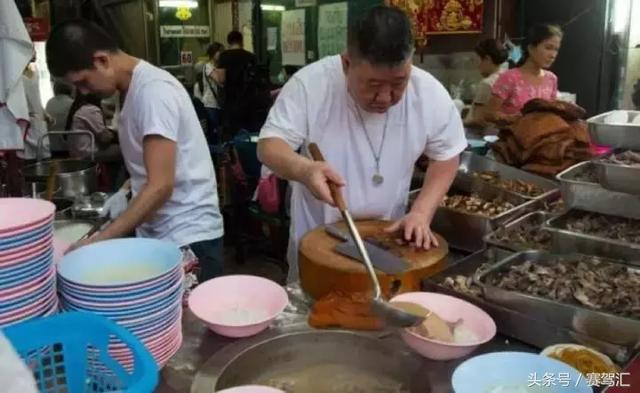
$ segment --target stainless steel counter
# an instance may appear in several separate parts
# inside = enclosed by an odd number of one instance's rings
[[[182,348],[171,360],[162,372],[160,385],[156,392],[167,393],[206,393],[213,393],[213,382],[216,378],[219,368],[214,357],[217,353],[222,357],[228,357],[229,348],[223,350],[227,345],[236,344],[242,340],[229,339],[219,336],[210,331],[187,310],[183,320],[184,342]],[[413,353],[401,340],[397,333],[384,334],[377,333],[360,333],[365,335],[382,336],[380,339],[406,353],[428,382],[430,390],[424,392],[445,393],[452,392],[450,381],[453,371],[464,359],[448,361],[431,361]],[[306,316],[307,310],[304,305],[289,307],[287,311],[276,321],[271,329],[251,338],[243,339],[252,343],[282,333],[289,332],[292,328],[299,329],[302,324],[306,326]],[[483,353],[499,351],[518,351],[537,352],[537,348],[498,335],[494,340],[475,351],[470,357]],[[303,329],[310,329],[303,325]]]

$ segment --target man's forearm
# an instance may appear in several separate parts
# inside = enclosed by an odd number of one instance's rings
[[[146,221],[150,220],[155,214],[166,202],[170,198],[173,188],[166,187],[145,185],[139,194],[132,199],[127,208],[122,214],[102,231],[95,236],[97,241],[123,237],[128,235],[134,231],[137,227]]]
[[[296,153],[285,141],[278,138],[261,139],[258,144],[258,157],[260,161],[274,172],[281,178],[294,181],[302,181],[305,172],[305,168],[313,161]]]
[[[445,161],[431,161],[427,170],[421,190],[411,209],[412,212],[417,212],[426,215],[429,221],[431,221],[437,209],[450,187],[456,175],[459,163],[459,158],[457,155],[455,158]]]

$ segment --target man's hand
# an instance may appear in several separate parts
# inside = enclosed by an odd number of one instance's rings
[[[325,162],[310,162],[307,163],[302,179],[302,182],[317,199],[333,206],[336,206],[329,188],[328,182],[331,182],[341,187],[345,186],[345,182],[339,174]]]
[[[88,245],[96,242],[97,240],[95,236],[92,236],[92,237],[79,240],[71,245],[64,253],[65,255],[75,250]]]
[[[430,230],[430,218],[425,214],[412,211],[399,220],[394,223],[385,229],[386,232],[394,232],[401,231],[404,240],[413,244],[415,247],[427,250],[432,247],[438,247],[439,245],[436,235]]]

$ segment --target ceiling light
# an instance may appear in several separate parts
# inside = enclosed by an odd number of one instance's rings
[[[159,6],[161,7],[172,8],[198,8],[198,1],[196,0],[160,0],[159,2]]]
[[[286,10],[285,6],[279,5],[265,4],[261,4],[261,10],[266,11],[270,11],[283,12]]]

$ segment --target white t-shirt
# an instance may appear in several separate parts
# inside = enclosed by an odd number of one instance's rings
[[[130,86],[118,120],[119,124],[118,130],[121,149],[131,178],[132,191],[134,195],[141,190],[147,179],[147,175],[143,159],[143,138],[148,135],[158,135],[176,142],[176,157],[175,186],[172,196],[150,221],[145,222],[137,228],[137,236],[170,241],[179,246],[183,246],[196,242],[220,238],[223,234],[223,221],[219,209],[216,180],[212,161],[203,132],[188,94],[184,87],[171,74],[144,61],[140,61],[134,70]]]
[[[357,113],[357,106],[348,92],[345,78],[339,56],[331,56],[305,67],[294,75],[283,88],[260,134],[261,139],[274,137],[284,139],[295,151],[302,147],[306,155],[309,142],[317,143],[329,164],[347,180],[347,186],[343,191],[351,213],[355,218],[399,219],[406,211],[411,178],[416,160],[425,152],[433,160],[447,160],[453,158],[466,148],[467,143],[460,117],[448,93],[438,81],[425,71],[414,67],[406,92],[400,102],[388,111],[387,131],[380,157],[380,171],[385,181],[376,186],[371,178],[376,172],[375,158],[366,138],[367,131],[377,155],[383,137],[386,114],[372,114],[360,110],[365,124],[363,128]],[[303,185],[293,182],[292,187],[290,240],[288,256],[290,267],[289,281],[297,279],[297,244],[304,234],[317,226],[338,221],[340,217],[339,211],[315,199]]]

